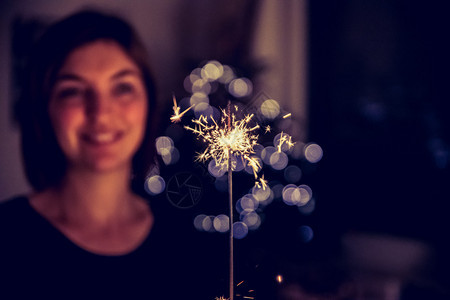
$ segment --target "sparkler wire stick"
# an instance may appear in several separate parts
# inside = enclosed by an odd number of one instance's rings
[[[231,150],[228,146],[228,181],[229,203],[229,223],[230,233],[229,237],[230,249],[229,275],[230,276],[229,281],[229,288],[230,300],[234,300],[234,252],[234,247],[233,224],[233,208],[232,185],[232,171],[231,154]],[[231,103],[229,100],[227,107],[228,113],[228,128],[231,132]]]
[[[234,253],[233,246],[234,241],[233,230],[233,208],[232,185],[232,179],[231,160],[232,159],[228,158],[228,179],[229,201],[229,208],[230,214],[229,218],[230,226],[230,235],[229,239],[230,247],[230,267],[229,265],[230,271],[229,287],[230,293],[230,300],[233,300],[234,290],[233,284],[234,280],[234,260],[233,251]],[[228,151],[231,152],[230,148]]]

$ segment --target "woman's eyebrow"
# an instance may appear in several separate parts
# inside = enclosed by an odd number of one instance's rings
[[[131,69],[124,69],[115,73],[111,76],[111,80],[115,80],[126,76],[133,76],[140,77],[141,73],[137,70]],[[62,81],[77,81],[84,82],[84,80],[81,76],[71,73],[63,73],[57,76],[55,81],[56,83]]]
[[[83,81],[83,79],[79,76],[75,74],[68,73],[64,73],[57,76],[55,82],[63,81],[67,80],[74,81]]]
[[[125,76],[129,76],[128,75],[140,77],[141,75],[141,74],[138,70],[130,69],[125,69],[120,71],[119,71],[112,76],[110,78],[114,80]]]

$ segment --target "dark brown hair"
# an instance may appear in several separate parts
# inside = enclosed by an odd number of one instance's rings
[[[156,132],[155,113],[156,94],[154,81],[150,71],[147,52],[143,44],[131,26],[121,18],[94,11],[80,11],[50,26],[38,41],[31,53],[26,73],[27,75],[18,107],[18,117],[22,135],[22,152],[27,179],[34,189],[38,191],[58,185],[65,174],[67,165],[66,159],[57,142],[50,120],[48,112],[49,97],[58,72],[69,54],[75,49],[85,44],[102,39],[111,40],[118,43],[141,70],[148,97],[148,112],[146,134],[140,147],[134,156],[132,165],[133,187],[135,191],[141,191],[148,170],[154,161],[154,140]]]

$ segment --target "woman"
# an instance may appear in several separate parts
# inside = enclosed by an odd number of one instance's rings
[[[130,26],[119,18],[95,12],[86,11],[78,13],[51,26],[38,42],[30,60],[28,84],[19,107],[22,136],[22,148],[27,177],[34,190],[33,194],[8,201],[0,206],[0,299],[11,291],[17,299],[26,296],[64,299],[75,298],[175,299],[188,296],[196,284],[191,282],[193,269],[188,263],[193,261],[181,236],[173,232],[169,238],[165,235],[163,218],[156,219],[143,195],[144,180],[152,161],[155,130],[155,88],[148,66],[144,47]],[[197,290],[197,299],[202,299],[201,290]]]

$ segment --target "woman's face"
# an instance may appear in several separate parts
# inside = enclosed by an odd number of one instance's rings
[[[49,102],[49,114],[59,144],[68,161],[69,169],[74,168],[99,172],[116,170],[118,168],[131,168],[132,158],[142,142],[145,132],[148,105],[146,89],[139,68],[128,56],[116,42],[104,40],[99,40],[79,47],[69,54],[58,74]]]

